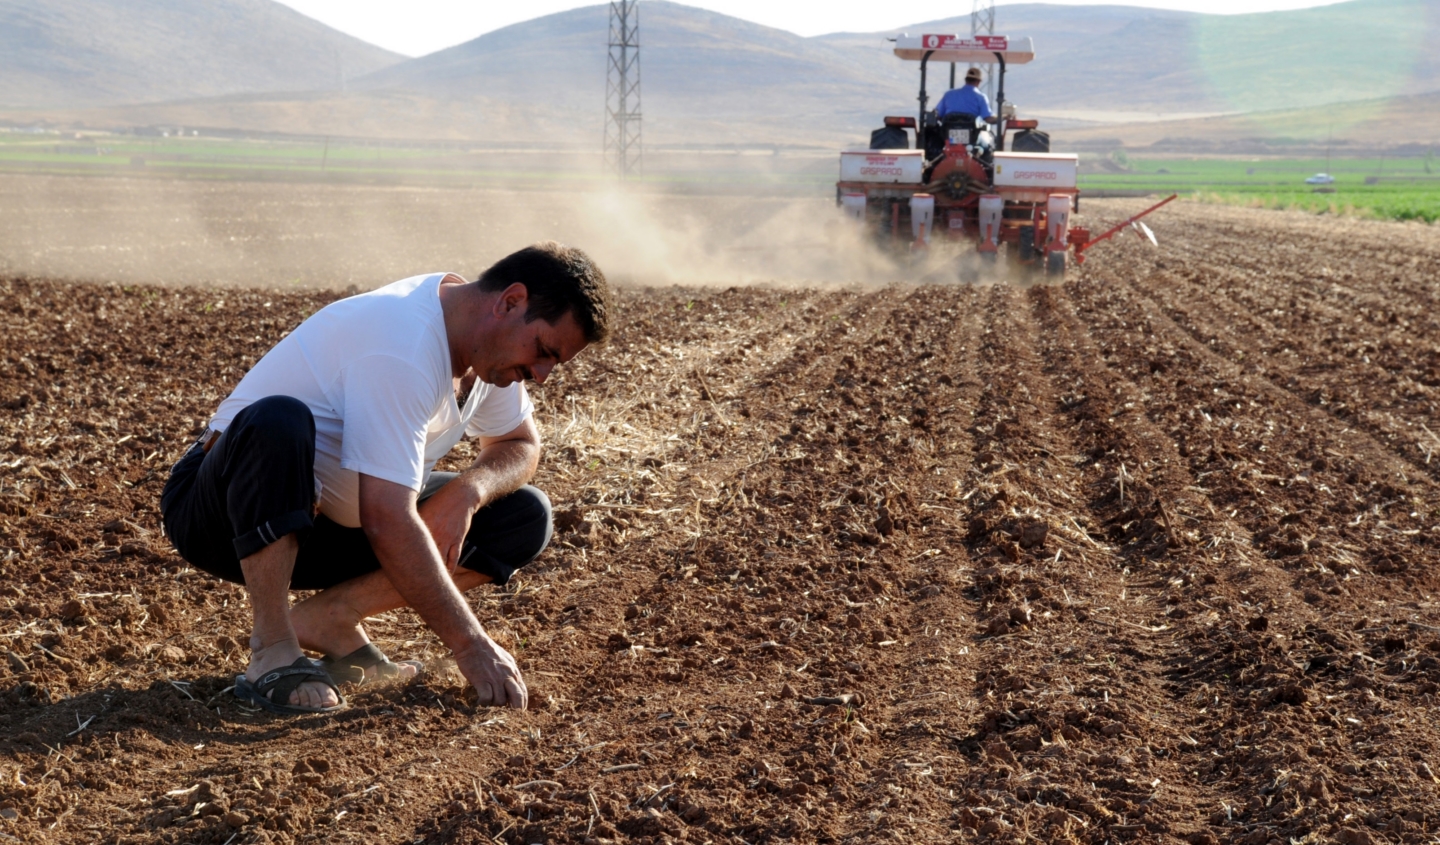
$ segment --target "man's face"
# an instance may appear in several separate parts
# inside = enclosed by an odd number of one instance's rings
[[[481,381],[503,388],[517,381],[532,380],[542,385],[555,367],[570,360],[586,346],[584,334],[572,315],[568,312],[553,325],[540,318],[527,323],[524,319],[526,303],[523,299],[517,302],[502,297],[494,333],[488,340],[485,360],[477,361],[472,365]]]

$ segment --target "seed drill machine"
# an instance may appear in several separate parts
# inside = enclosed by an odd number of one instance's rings
[[[1094,238],[1088,229],[1069,225],[1071,213],[1079,210],[1078,155],[1050,152],[1049,136],[1038,129],[1038,121],[1017,119],[1014,105],[1005,100],[1006,72],[1009,66],[1029,63],[1036,58],[1031,38],[928,34],[896,37],[894,51],[900,59],[920,62],[919,116],[890,116],[871,135],[870,149],[841,152],[837,201],[847,215],[867,228],[882,244],[910,250],[924,250],[936,239],[973,242],[982,259],[998,262],[1001,244],[1009,244],[1010,261],[1060,277],[1065,273],[1069,250],[1081,264],[1087,249],[1129,227],[1154,243],[1154,236],[1140,219],[1176,197],[1170,197]],[[927,72],[932,62],[950,64],[950,87],[954,87],[954,65],[993,64],[999,67],[994,117],[987,121],[976,115],[951,113],[939,118],[928,109]]]

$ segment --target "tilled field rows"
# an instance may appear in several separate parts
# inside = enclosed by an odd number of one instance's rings
[[[225,692],[246,638],[243,591],[190,573],[158,537],[154,503],[165,469],[239,372],[324,297],[258,292],[105,288],[11,279],[0,288],[0,329],[6,338],[0,430],[0,635],[9,660],[0,671],[0,833],[26,841],[226,842],[947,841],[1427,842],[1440,826],[1434,698],[1440,687],[1440,615],[1435,604],[1439,360],[1428,271],[1438,250],[1409,226],[1360,229],[1408,248],[1338,248],[1304,218],[1186,209],[1187,234],[1161,252],[1121,244],[1062,288],[896,287],[874,290],[628,290],[619,334],[608,348],[587,353],[536,394],[549,449],[538,481],[558,505],[556,546],[506,589],[475,595],[480,618],[520,659],[532,687],[530,713],[474,710],[434,641],[408,612],[377,621],[372,633],[389,652],[428,659],[434,671],[410,686],[355,690],[347,713],[327,720],[277,720],[241,710]],[[1287,235],[1263,255],[1240,250],[1234,234],[1260,225]]]

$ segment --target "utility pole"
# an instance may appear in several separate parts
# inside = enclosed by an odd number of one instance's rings
[[[641,167],[641,126],[639,16],[638,0],[611,0],[609,16],[609,53],[607,75],[607,115],[604,140],[605,170],[623,180],[639,175]]]
[[[971,37],[995,35],[995,0],[973,0],[971,23]],[[995,64],[989,64],[981,66],[984,75],[983,90],[990,102],[994,105],[996,90],[994,75]]]

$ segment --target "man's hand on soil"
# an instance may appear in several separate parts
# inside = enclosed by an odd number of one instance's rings
[[[457,665],[463,675],[476,689],[479,706],[506,706],[516,709],[526,709],[528,704],[528,691],[513,656],[487,636],[483,635],[483,639],[472,648],[455,654]]]

